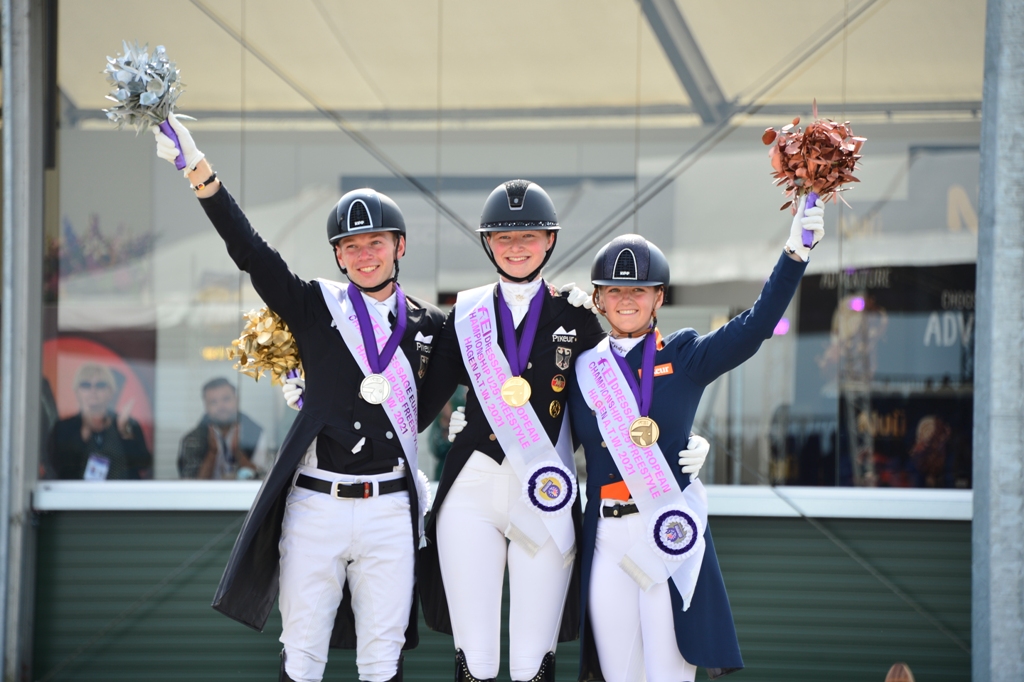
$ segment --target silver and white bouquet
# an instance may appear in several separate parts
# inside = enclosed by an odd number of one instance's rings
[[[107,57],[107,64],[104,72],[112,89],[105,98],[116,103],[110,109],[103,109],[109,120],[117,125],[119,130],[128,125],[134,126],[137,132],[145,131],[150,125],[157,126],[177,144],[177,138],[167,119],[174,109],[178,98],[184,90],[176,64],[168,59],[164,46],[158,45],[151,54],[147,45],[140,47],[137,41],[133,46],[123,41],[123,53],[115,57]],[[179,154],[179,169],[184,168],[184,158]]]

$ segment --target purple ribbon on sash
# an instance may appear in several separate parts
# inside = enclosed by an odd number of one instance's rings
[[[359,327],[366,351],[367,361],[373,374],[381,374],[389,364],[397,349],[407,327],[407,315],[405,295],[397,283],[395,283],[396,299],[396,325],[383,349],[378,353],[372,325],[367,308],[360,291],[355,285],[350,283],[348,287],[348,297],[356,314],[359,323]]]
[[[546,289],[543,281],[538,291],[532,299],[527,313],[520,344],[517,343],[514,320],[511,312],[504,298],[503,293],[499,290],[497,298],[499,315],[502,325],[503,350],[508,360],[512,376],[520,376],[527,365],[535,338],[539,322],[543,299]]]
[[[653,391],[653,381],[655,357],[657,343],[656,338],[656,332],[653,328],[643,341],[643,353],[641,367],[641,382],[639,388],[633,370],[629,365],[624,357],[621,357],[618,353],[612,352],[620,368],[625,375],[630,388],[638,403],[639,410],[641,417],[647,417],[651,407]]]

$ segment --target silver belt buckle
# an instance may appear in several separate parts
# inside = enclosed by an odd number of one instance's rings
[[[340,495],[340,486],[345,483],[341,481],[333,481],[331,488],[331,496],[335,499],[343,499]]]

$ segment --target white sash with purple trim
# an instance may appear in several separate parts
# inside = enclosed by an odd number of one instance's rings
[[[533,556],[550,537],[554,540],[566,563],[571,562],[575,554],[575,534],[570,511],[578,488],[567,418],[563,420],[557,444],[552,444],[539,418],[529,402],[520,407],[511,407],[502,399],[501,386],[511,375],[510,366],[499,341],[493,284],[458,293],[456,304],[455,326],[465,367],[488,422],[512,468],[523,485],[523,495],[513,504],[506,536]]]
[[[639,447],[630,439],[630,425],[640,414],[637,401],[610,347],[609,339],[605,338],[596,347],[581,354],[576,361],[576,376],[584,399],[594,413],[601,434],[646,526],[645,538],[637,542],[620,561],[620,567],[646,591],[652,586],[671,578],[682,596],[685,610],[689,608],[705,551],[704,530],[707,524],[707,492],[698,478],[682,490],[669,463],[656,443],[648,448]],[[597,499],[590,504],[601,504]]]
[[[406,459],[415,480],[418,472],[417,417],[417,390],[413,371],[400,345],[382,373],[391,386],[390,395],[380,406],[384,409],[402,446]],[[372,374],[361,333],[357,316],[348,298],[347,285],[318,278],[324,299],[342,338],[364,375]],[[370,314],[378,353],[391,336],[391,330],[381,324],[376,315]],[[424,538],[424,528],[423,513],[418,514],[420,545]],[[426,500],[420,500],[421,512]]]

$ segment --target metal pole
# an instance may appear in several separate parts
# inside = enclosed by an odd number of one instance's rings
[[[977,325],[974,424],[974,498],[972,570],[972,677],[975,682],[1018,682],[1024,678],[1024,518],[1024,406],[1024,0],[989,0],[987,8],[981,152],[977,278]]]
[[[2,612],[4,681],[24,680],[30,671],[34,572],[34,540],[30,496],[36,477],[39,437],[41,370],[41,314],[43,203],[42,125],[43,95],[43,4],[41,0],[3,0],[3,238],[2,317],[0,332],[0,548],[0,608]]]

